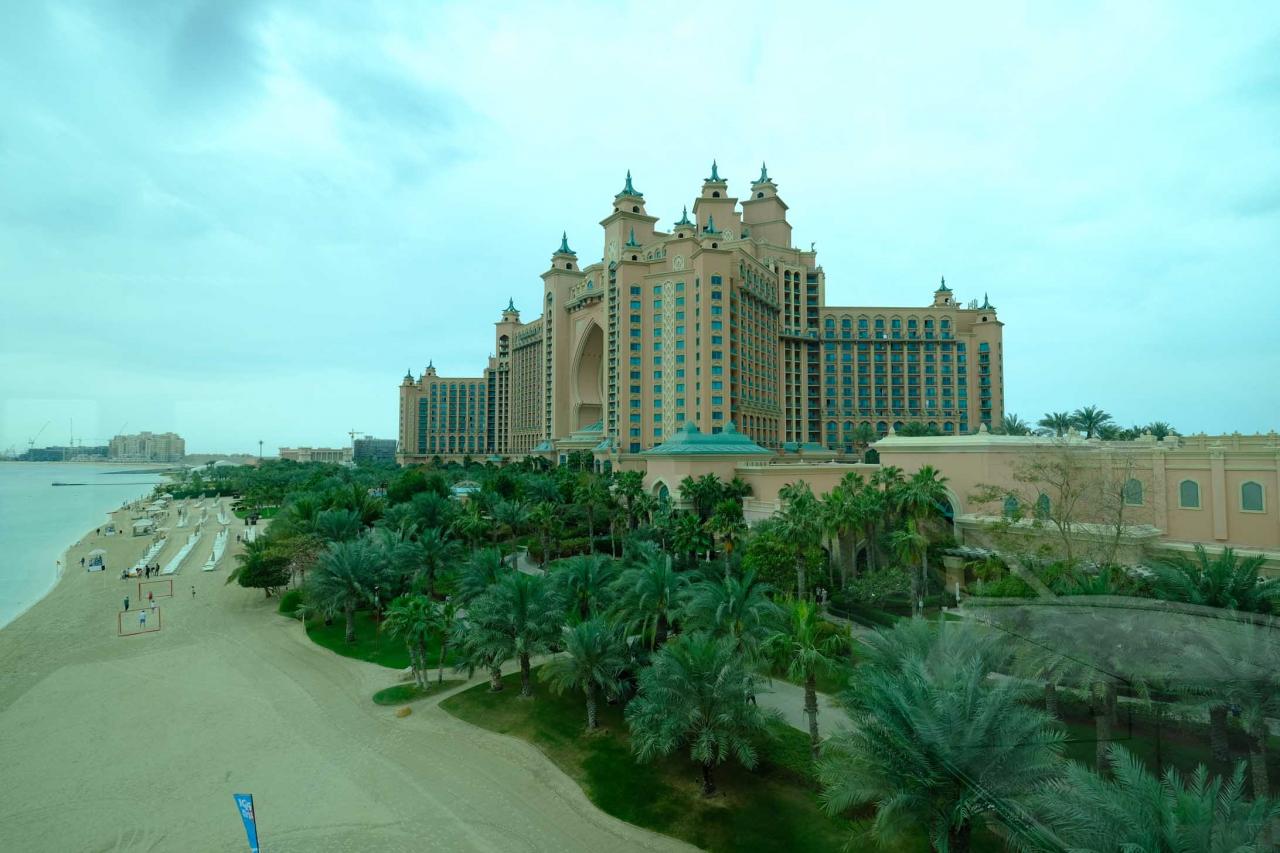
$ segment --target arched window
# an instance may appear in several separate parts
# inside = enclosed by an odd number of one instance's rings
[[[1200,495],[1200,488],[1197,481],[1192,480],[1184,480],[1179,483],[1179,508],[1196,509],[1201,508]]]
[[[1254,481],[1249,481],[1241,484],[1240,495],[1241,510],[1247,512],[1265,512],[1264,490],[1262,484]]]
[[[1140,480],[1130,478],[1124,485],[1123,490],[1123,500],[1126,505],[1135,506],[1139,506],[1143,504],[1143,486]]]
[[[1041,492],[1036,500],[1035,509],[1035,515],[1037,519],[1042,520],[1049,518],[1051,510],[1051,504],[1049,496]]]
[[[1003,503],[1003,515],[1007,518],[1013,518],[1017,516],[1019,511],[1019,503],[1015,495],[1007,495]]]

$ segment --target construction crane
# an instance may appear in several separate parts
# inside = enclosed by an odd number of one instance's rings
[[[353,446],[359,432],[353,428],[348,432],[352,442]]]
[[[28,442],[29,451],[34,448],[34,443],[51,423],[51,420],[45,423],[40,429]]]

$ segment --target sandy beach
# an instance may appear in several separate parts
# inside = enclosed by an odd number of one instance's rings
[[[119,570],[140,558],[151,537],[87,535],[67,553],[63,575],[50,594],[0,632],[0,761],[7,784],[0,812],[0,849],[22,851],[242,851],[248,848],[231,794],[254,794],[264,851],[553,850],[689,850],[687,846],[610,818],[591,805],[581,790],[532,747],[516,740],[475,729],[440,710],[435,699],[418,702],[407,719],[371,702],[371,693],[398,680],[390,670],[335,655],[309,642],[299,622],[275,614],[276,599],[225,582],[243,525],[233,517],[228,551],[215,572],[200,571],[212,548],[217,511],[211,507],[202,540],[173,577],[175,597],[158,599],[161,631],[118,637],[117,618],[126,591],[136,608],[137,580],[121,581]],[[107,572],[85,573],[78,560],[94,548],[106,549]],[[185,541],[189,528],[173,528],[158,560],[163,566]],[[120,510],[112,518],[127,531],[130,514]]]

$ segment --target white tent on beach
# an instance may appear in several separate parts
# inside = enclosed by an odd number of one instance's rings
[[[155,520],[148,518],[143,518],[133,521],[132,526],[132,531],[134,536],[146,535],[153,532],[155,528]]]

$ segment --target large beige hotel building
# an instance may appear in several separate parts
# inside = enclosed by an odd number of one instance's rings
[[[696,199],[668,229],[660,230],[629,174],[601,223],[600,260],[584,265],[563,236],[545,272],[536,316],[525,323],[512,300],[496,322],[494,353],[479,377],[442,377],[430,365],[417,378],[408,372],[400,385],[399,461],[411,464],[434,459],[547,457],[555,461],[576,450],[591,450],[601,468],[616,467],[690,423],[705,433],[717,433],[730,423],[762,447],[777,450],[820,447],[844,456],[855,452],[857,428],[865,424],[881,436],[916,421],[944,436],[968,434],[1000,424],[1003,414],[1002,325],[988,300],[961,305],[943,280],[929,300],[916,307],[835,307],[826,302],[826,278],[813,250],[794,247],[785,203],[764,167],[744,200],[733,197],[714,164]]]

